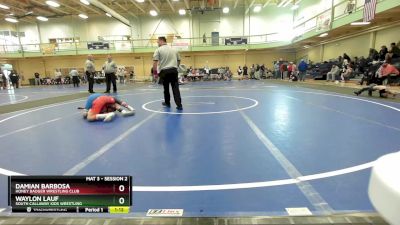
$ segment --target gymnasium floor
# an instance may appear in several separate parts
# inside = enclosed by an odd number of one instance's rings
[[[2,90],[0,93],[0,106],[10,104],[14,104],[24,102],[52,97],[62,96],[63,95],[76,93],[78,89],[80,93],[85,91],[83,89],[79,89],[67,88],[64,86],[42,86],[39,88],[25,88],[6,90]]]
[[[81,98],[73,100],[0,115],[0,140],[1,146],[0,173],[0,214],[7,214],[7,175],[18,174],[41,175],[133,175],[133,199],[132,216],[144,216],[148,209],[161,208],[184,209],[184,216],[246,216],[287,215],[286,208],[306,207],[314,214],[322,214],[375,211],[368,199],[367,190],[370,168],[379,156],[400,150],[400,104],[383,100],[352,96],[276,83],[250,81],[232,82],[199,82],[181,86],[184,108],[183,114],[174,109],[168,110],[161,107],[162,87],[144,85],[121,91],[118,95],[136,108],[137,112],[134,117],[118,117],[111,123],[96,122],[89,123],[82,119],[76,108],[84,105],[85,99]],[[44,87],[15,90],[15,96],[28,96],[24,101],[77,92],[73,88]],[[2,97],[0,104],[7,104],[13,101]],[[85,86],[78,90],[85,92]]]

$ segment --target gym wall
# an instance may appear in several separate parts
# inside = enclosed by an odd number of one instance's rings
[[[400,23],[388,28],[376,31],[373,31],[356,36],[340,40],[327,43],[322,46],[320,45],[316,46],[306,49],[298,49],[296,56],[297,59],[304,56],[308,56],[309,59],[315,62],[319,62],[324,60],[328,60],[336,58],[346,52],[350,57],[361,56],[368,57],[369,48],[375,48],[378,52],[382,45],[390,46],[390,43],[400,41]],[[323,51],[322,59],[321,56],[321,51]],[[375,36],[375,40],[373,40]]]
[[[326,60],[338,58],[339,55],[343,55],[343,53],[347,53],[350,57],[361,56],[368,56],[369,46],[369,41],[370,35],[368,34],[362,34],[364,35],[357,36],[352,38],[325,44],[324,49],[323,60]]]
[[[195,68],[202,68],[206,65],[212,68],[214,67],[227,66],[231,68],[234,74],[236,74],[236,70],[239,65],[242,66],[246,64],[249,66],[252,64],[265,64],[268,68],[272,68],[272,62],[280,58],[292,61],[295,59],[295,53],[291,52],[271,50],[266,50],[264,51],[245,51],[211,52],[185,52],[181,53],[182,63],[189,67],[192,66]],[[23,84],[28,84],[28,79],[33,77],[33,75],[36,71],[40,73],[42,77],[45,75],[52,77],[54,77],[55,68],[64,68],[83,67],[87,56],[60,56],[56,57],[50,57],[32,58],[16,59],[8,61],[16,68],[16,70],[24,76]],[[144,80],[149,78],[151,66],[152,66],[152,54],[114,54],[113,58],[117,65],[134,66],[137,80]],[[99,71],[106,60],[107,55],[94,55],[96,69]]]

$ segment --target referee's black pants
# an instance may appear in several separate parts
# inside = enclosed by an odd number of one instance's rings
[[[167,69],[161,70],[160,75],[160,79],[161,77],[163,81],[164,93],[164,97],[166,105],[170,105],[170,98],[169,85],[171,84],[173,94],[175,103],[178,107],[182,107],[181,95],[180,94],[178,78],[178,70],[175,68],[169,68],[171,69]]]
[[[93,91],[94,79],[94,73],[86,71],[86,76],[88,83],[88,91],[91,93],[95,92]]]
[[[72,79],[74,88],[75,86],[78,87],[79,87],[79,80],[78,76],[73,76]]]
[[[115,73],[107,73],[105,74],[106,84],[106,92],[110,92],[111,86],[111,82],[113,85],[113,91],[116,92],[117,92],[116,80],[116,76]]]

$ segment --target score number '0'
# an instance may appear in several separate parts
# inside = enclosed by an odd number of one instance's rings
[[[120,197],[119,200],[119,204],[123,205],[125,202],[125,198],[124,197]],[[120,185],[118,189],[120,192],[124,192],[125,190],[125,186],[124,185]]]

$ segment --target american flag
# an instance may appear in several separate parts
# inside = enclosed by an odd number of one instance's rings
[[[375,17],[376,8],[377,0],[365,0],[364,9],[363,14],[364,12],[363,21],[364,22],[368,22],[374,19]]]

